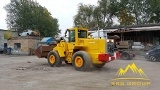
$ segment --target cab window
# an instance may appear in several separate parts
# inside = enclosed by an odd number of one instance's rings
[[[78,38],[87,38],[87,31],[85,30],[78,30]]]

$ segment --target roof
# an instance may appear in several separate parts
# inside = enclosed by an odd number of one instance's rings
[[[160,24],[158,23],[156,24],[151,24],[137,25],[121,26],[110,27],[104,28],[102,29],[108,33],[117,33],[130,32],[146,31],[155,31],[160,30]],[[94,31],[98,30],[96,29],[92,30]]]
[[[160,30],[160,26],[152,26],[148,27],[143,27],[129,28],[121,28],[114,31],[108,32],[111,33],[119,33],[130,32],[134,32],[147,31],[155,31]]]

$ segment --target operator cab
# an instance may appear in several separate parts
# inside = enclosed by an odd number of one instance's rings
[[[88,34],[87,29],[83,28],[70,28],[72,29],[67,29],[65,33],[65,37],[69,40],[66,41],[71,42],[75,42],[79,40],[77,39],[84,39],[88,38]]]

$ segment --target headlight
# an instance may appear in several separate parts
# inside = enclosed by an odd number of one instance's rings
[[[114,40],[111,40],[111,42],[114,42]]]
[[[147,51],[146,55],[150,54],[148,53]]]
[[[109,42],[108,38],[107,41],[108,42]]]

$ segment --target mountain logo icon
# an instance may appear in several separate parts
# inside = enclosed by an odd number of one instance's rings
[[[130,64],[129,63],[125,69],[121,68],[119,70],[116,75],[118,77],[117,79],[139,79],[148,80],[148,79],[144,72],[141,68],[137,68],[136,64],[134,63]],[[140,78],[118,78],[120,77],[124,76],[128,71],[129,70],[130,70],[134,73],[132,74],[139,74],[140,76]]]

